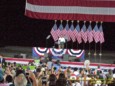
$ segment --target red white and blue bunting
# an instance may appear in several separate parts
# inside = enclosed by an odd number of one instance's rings
[[[49,49],[47,48],[35,47],[33,49],[33,53],[34,51],[37,55],[42,56],[44,56],[45,53],[49,53]]]
[[[32,56],[35,57],[44,56],[46,52],[47,53],[48,53],[54,56],[59,56],[60,57],[64,55],[65,54],[69,54],[70,56],[74,56],[78,58],[82,58],[82,57],[85,53],[85,51],[83,50],[67,49],[63,49],[51,48],[46,48],[34,47],[33,50],[34,55]]]
[[[62,55],[66,54],[66,49],[62,49],[50,48],[50,53],[54,56],[64,56]]]
[[[84,54],[84,50],[78,50],[72,49],[68,49],[68,54],[71,56],[77,56],[75,57],[79,58]]]

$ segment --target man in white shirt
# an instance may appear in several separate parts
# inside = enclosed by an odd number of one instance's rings
[[[64,48],[64,44],[66,41],[64,37],[59,37],[58,42],[59,48]]]

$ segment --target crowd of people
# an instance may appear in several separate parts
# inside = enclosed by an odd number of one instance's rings
[[[23,69],[22,64],[18,65],[14,62],[15,63],[1,63],[0,66],[0,86],[115,86],[115,69],[112,70],[110,69],[107,74],[104,74],[100,67],[98,66],[93,72],[92,69],[91,70],[90,66],[85,68],[72,67],[68,67],[63,69],[63,67],[61,65],[59,60],[58,60],[55,62],[52,61],[52,59],[50,59],[46,62],[47,61],[40,61],[38,65],[37,64],[35,70],[32,70],[28,67],[35,64],[31,63],[28,64],[26,69]]]

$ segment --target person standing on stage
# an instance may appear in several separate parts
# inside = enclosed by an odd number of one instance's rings
[[[58,40],[58,48],[62,48],[63,50],[64,47],[65,42],[66,44],[66,39],[62,36],[60,36]]]

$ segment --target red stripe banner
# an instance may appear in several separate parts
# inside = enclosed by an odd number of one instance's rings
[[[111,22],[115,22],[115,1],[113,0],[76,0],[78,1],[74,0],[57,0],[59,1],[55,0],[27,0],[25,10],[25,15],[32,18],[41,19],[59,20],[79,20],[94,21],[98,21]]]

